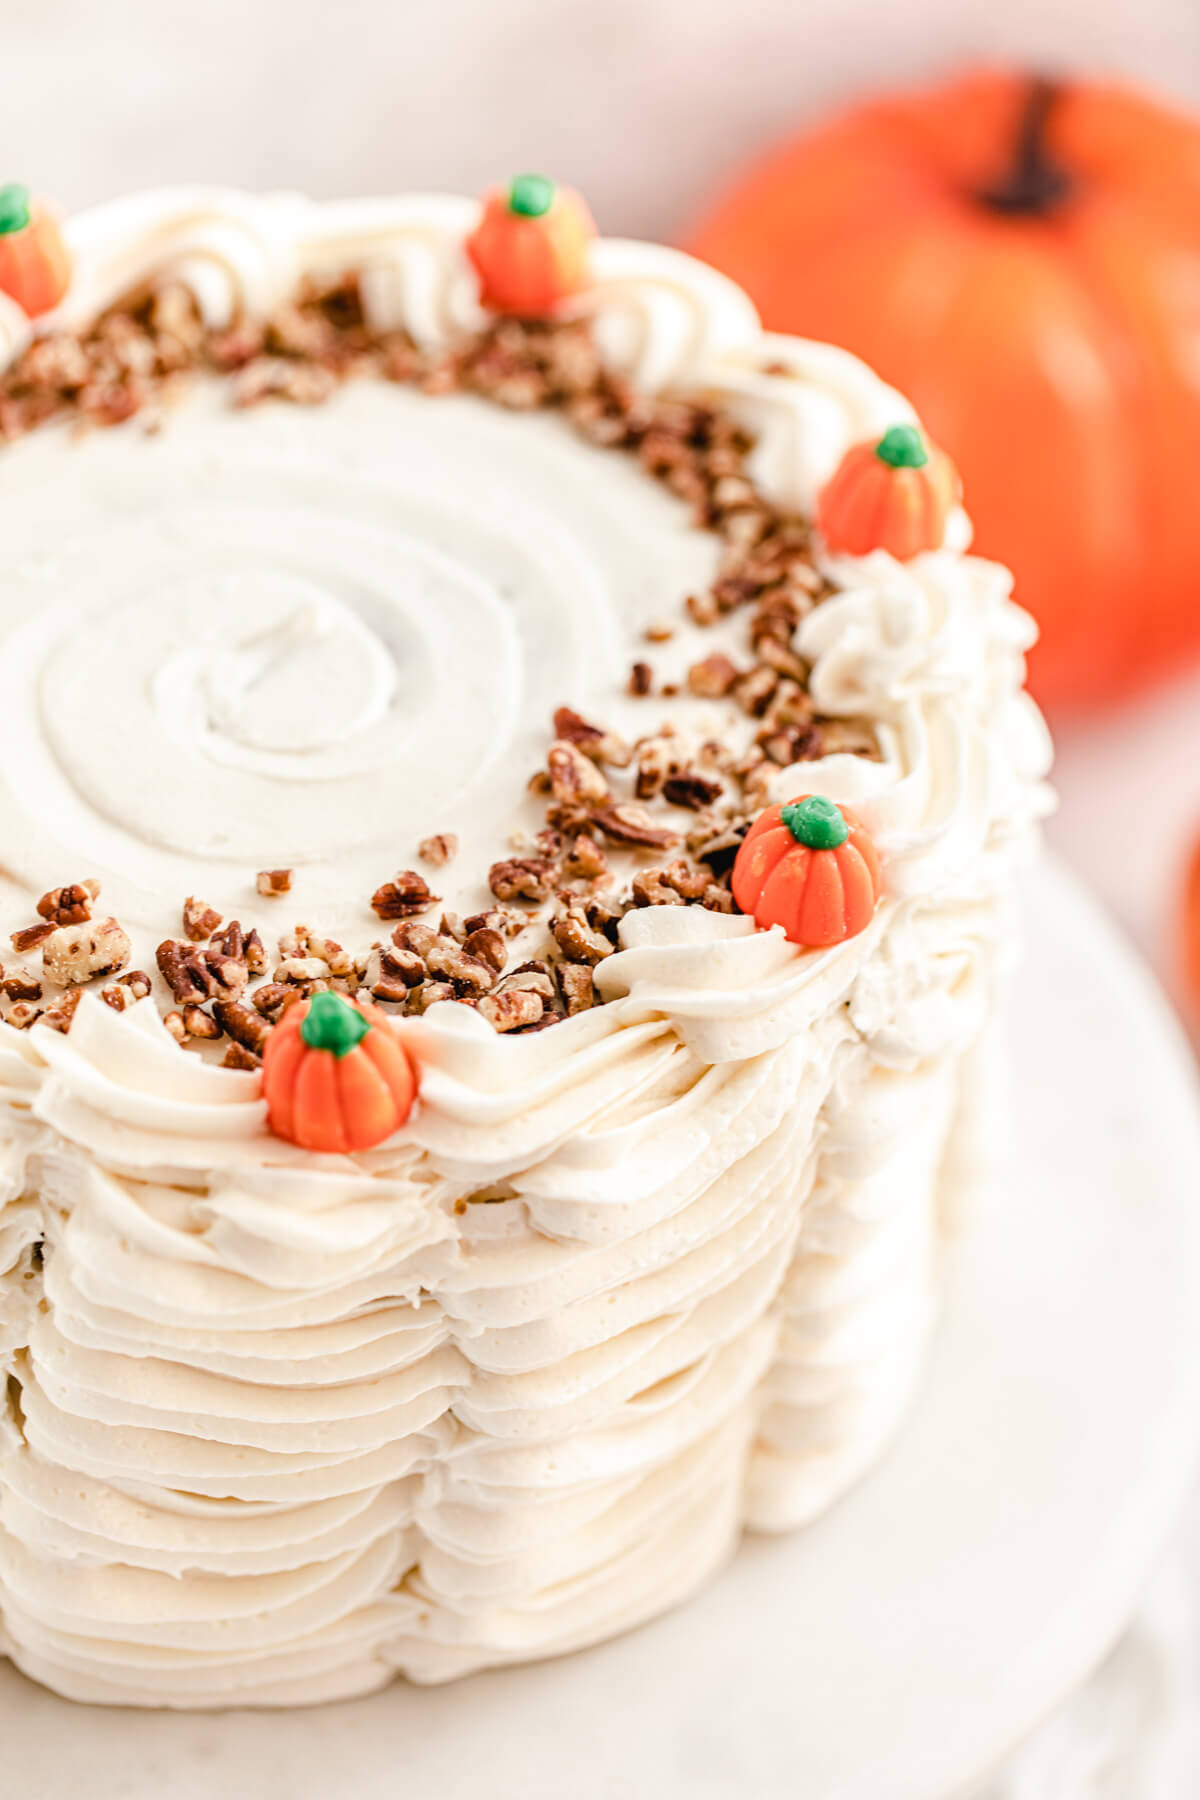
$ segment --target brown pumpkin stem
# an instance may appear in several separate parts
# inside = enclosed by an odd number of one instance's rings
[[[988,209],[1010,216],[1042,216],[1052,211],[1070,195],[1074,184],[1067,171],[1050,157],[1046,143],[1046,134],[1051,114],[1062,95],[1062,86],[1046,78],[1038,77],[1031,80],[1020,118],[1010,166],[999,183],[979,190],[978,198]]]

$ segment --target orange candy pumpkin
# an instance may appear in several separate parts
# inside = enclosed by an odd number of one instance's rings
[[[948,517],[957,497],[957,476],[950,459],[928,444],[914,425],[893,426],[880,439],[851,446],[818,498],[816,521],[829,549],[861,556],[879,548],[902,560],[942,546]]]
[[[739,848],[732,875],[732,889],[736,904],[764,930],[779,924],[790,942],[810,949],[832,946],[858,934],[872,921],[881,891],[879,857],[868,832],[851,812],[820,796],[803,796],[786,806],[770,806],[755,822]]]
[[[411,1112],[417,1084],[412,1063],[381,1011],[370,1004],[323,991],[308,1002],[291,1006],[268,1039],[263,1062],[263,1087],[271,1129],[279,1136],[308,1150],[334,1153],[362,1151],[381,1143],[403,1125]]]
[[[32,202],[27,188],[17,182],[0,187],[0,290],[12,297],[31,319],[56,307],[67,292],[71,271],[70,257],[55,219]]]
[[[1069,81],[1054,89],[1016,72],[990,71],[856,106],[776,150],[729,191],[687,245],[747,287],[770,328],[838,343],[857,353],[908,396],[962,475],[978,551],[1014,568],[1017,599],[1034,613],[1042,632],[1029,664],[1035,694],[1063,706],[1098,701],[1138,687],[1200,649],[1200,515],[1194,481],[1200,462],[1200,411],[1196,388],[1196,296],[1200,289],[1200,119],[1116,84]]]
[[[586,285],[588,273],[588,251],[596,230],[584,201],[571,189],[560,187],[541,175],[518,175],[506,188],[493,190],[485,199],[481,220],[466,242],[466,250],[480,278],[482,303],[491,310],[525,318],[543,318]]]

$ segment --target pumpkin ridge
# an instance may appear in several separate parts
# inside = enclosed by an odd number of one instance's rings
[[[815,948],[827,947],[847,936],[847,920],[842,880],[838,861],[839,851],[811,853],[808,875],[799,911],[799,925],[805,942]]]
[[[846,934],[851,935],[864,928],[874,914],[876,902],[875,889],[870,870],[860,851],[851,839],[834,851],[842,884]]]
[[[395,1098],[377,1067],[367,1056],[353,1054],[337,1061],[335,1073],[338,1097],[348,1151],[356,1151],[368,1148],[382,1141],[396,1129],[399,1111]]]
[[[337,1078],[337,1059],[331,1051],[311,1050],[306,1048],[306,1053],[299,1066],[293,1090],[293,1118],[296,1140],[303,1148],[330,1153],[347,1153],[346,1135],[338,1103]]]
[[[745,912],[754,914],[761,901],[761,892],[780,864],[791,852],[801,848],[785,825],[777,824],[772,830],[758,839],[747,854],[735,865],[733,890],[735,901]]]
[[[788,926],[796,910],[795,899],[796,889],[806,893],[814,858],[821,856],[791,839],[788,852],[775,863],[759,891],[754,908],[755,922],[764,929],[779,924],[790,940],[795,941]]]

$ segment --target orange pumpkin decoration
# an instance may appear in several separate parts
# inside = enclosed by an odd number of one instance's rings
[[[803,796],[784,806],[770,806],[754,823],[739,849],[731,876],[735,903],[764,930],[779,924],[791,942],[810,949],[834,945],[860,933],[871,922],[880,896],[880,869],[877,851],[867,831],[851,812],[820,796]]]
[[[263,1087],[271,1129],[279,1136],[308,1150],[343,1153],[366,1150],[386,1139],[402,1126],[411,1112],[417,1084],[411,1061],[378,1007],[331,992],[321,992],[306,1004],[293,1005],[268,1038],[263,1063]]]
[[[1183,933],[1183,963],[1187,997],[1196,1019],[1200,1021],[1200,842],[1196,843],[1186,877],[1183,901],[1182,929]]]
[[[466,250],[480,277],[482,303],[491,310],[526,318],[543,318],[587,284],[588,251],[596,230],[584,201],[572,190],[560,187],[541,175],[526,174],[516,177],[506,188],[493,190],[485,199],[481,220],[467,241]]]
[[[27,188],[17,182],[0,187],[0,290],[14,299],[30,319],[55,308],[63,298],[70,283],[71,263],[56,220],[32,202]]]
[[[1135,688],[1200,648],[1200,511],[1193,492],[1200,459],[1200,411],[1196,387],[1196,295],[1200,290],[1200,122],[1117,85],[1072,83],[1057,87],[994,70],[855,108],[767,157],[691,236],[689,246],[745,285],[771,328],[844,344],[906,393],[961,472],[979,551],[1014,568],[1017,598],[1036,615],[1042,635],[1029,663],[1034,691],[1053,704],[1092,702]]]
[[[902,424],[889,429],[880,439],[851,446],[818,498],[816,522],[829,549],[860,556],[879,548],[902,560],[941,547],[949,514],[957,496],[957,475],[945,454],[926,444],[916,427]]]

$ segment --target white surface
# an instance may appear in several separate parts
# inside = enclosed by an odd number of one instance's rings
[[[311,1800],[555,1795],[587,1800],[620,1792],[789,1800],[945,1800],[978,1777],[1090,1668],[1121,1628],[1180,1499],[1197,1446],[1192,1394],[1200,1367],[1200,1215],[1194,1205],[1200,1150],[1191,1073],[1156,995],[1088,903],[1057,874],[1038,879],[1035,944],[1020,979],[1014,1023],[1014,1167],[989,1190],[964,1235],[929,1385],[910,1427],[888,1462],[826,1521],[792,1539],[750,1542],[726,1576],[689,1608],[620,1642],[552,1665],[490,1675],[438,1691],[398,1687],[367,1701],[301,1715],[151,1716],[71,1708],[6,1669],[0,1682],[6,1792],[90,1800]]]
[[[21,174],[73,208],[118,193],[177,179],[295,187],[318,196],[440,187],[468,193],[521,165],[543,166],[585,187],[603,230],[655,235],[674,232],[737,162],[819,112],[882,83],[929,79],[969,60],[1008,60],[1052,70],[1107,68],[1200,101],[1200,10],[1193,0],[912,0],[739,0],[439,0],[355,0],[333,9],[323,0],[114,0],[38,0],[38,5],[6,5],[0,79],[6,179]]]

